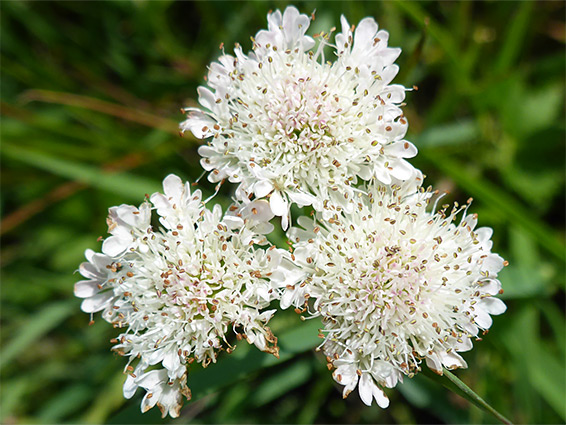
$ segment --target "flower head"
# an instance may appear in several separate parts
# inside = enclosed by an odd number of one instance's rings
[[[313,38],[306,35],[311,19],[290,6],[282,14],[279,10],[268,15],[268,29],[260,31],[253,39],[253,51],[246,55],[238,44],[233,56],[226,54],[210,65],[207,81],[208,87],[199,87],[199,101],[203,109],[187,108],[188,119],[180,125],[183,131],[190,130],[197,138],[209,139],[208,144],[200,148],[201,162],[213,182],[225,179],[239,184],[237,193],[243,198],[253,194],[257,198],[269,197],[273,214],[283,217],[283,228],[287,227],[290,204],[313,205],[315,209],[350,209],[356,180],[375,178],[387,185],[394,178],[404,180],[413,177],[414,169],[405,159],[416,155],[416,148],[404,138],[407,122],[400,108],[406,88],[390,83],[399,70],[394,63],[401,49],[387,47],[388,33],[380,29],[372,18],[364,18],[354,30],[342,16],[342,31],[330,42],[331,34],[318,33],[318,48]],[[326,45],[333,50],[334,62],[327,61],[323,52]]]
[[[502,289],[496,275],[504,265],[503,259],[491,251],[491,228],[476,228],[477,215],[466,214],[469,206],[430,213],[426,211],[431,195],[430,190],[416,189],[415,181],[401,185],[375,185],[368,188],[368,194],[361,196],[356,208],[352,213],[317,222],[302,217],[299,222],[303,228],[292,228],[288,234],[294,244],[294,261],[305,273],[295,275],[295,282],[286,282],[281,306],[305,307],[322,318],[324,339],[321,346],[334,370],[333,378],[344,386],[344,397],[358,386],[360,397],[369,406],[374,398],[380,406],[386,407],[389,403],[381,387],[393,387],[405,375],[411,376],[419,371],[423,359],[432,370],[442,374],[443,366],[449,369],[467,367],[465,361],[457,352],[471,350],[473,338],[493,324],[490,315],[505,312],[505,304],[494,296]],[[464,215],[459,223],[454,222],[461,211]]]
[[[278,268],[281,257],[280,251],[271,247],[263,249],[256,246],[268,244],[262,231],[270,231],[270,225],[264,223],[273,217],[266,201],[255,201],[244,206],[236,206],[225,216],[218,205],[211,211],[205,208],[199,191],[191,193],[189,184],[183,184],[177,176],[170,175],[163,181],[164,193],[156,193],[138,208],[125,205],[111,208],[108,220],[110,236],[103,242],[102,253],[86,252],[87,261],[81,265],[80,272],[86,279],[75,284],[75,294],[84,299],[82,306],[83,311],[91,313],[103,310],[102,317],[124,331],[116,340],[115,351],[129,357],[127,369],[129,375],[124,386],[124,395],[129,399],[140,386],[147,391],[142,403],[143,412],[157,404],[164,415],[178,416],[182,403],[182,395],[190,399],[190,392],[186,385],[188,365],[195,361],[206,366],[215,361],[220,350],[231,352],[233,348],[228,339],[232,331],[238,339],[244,338],[261,350],[278,355],[277,340],[266,325],[275,310],[264,310],[277,295],[268,277]],[[156,209],[162,228],[155,230],[151,221],[152,209]]]

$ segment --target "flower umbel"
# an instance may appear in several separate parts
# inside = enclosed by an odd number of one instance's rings
[[[262,249],[256,246],[268,243],[262,233],[273,228],[265,222],[273,217],[266,201],[256,201],[241,208],[235,207],[225,216],[217,204],[212,211],[205,208],[199,190],[191,194],[189,184],[183,184],[177,176],[170,175],[163,181],[164,194],[156,193],[138,208],[127,205],[111,208],[108,220],[110,236],[104,241],[101,255],[88,250],[86,256],[88,261],[81,265],[80,272],[86,279],[75,284],[75,294],[84,299],[82,310],[91,313],[103,310],[102,317],[116,327],[126,329],[115,341],[114,351],[129,357],[127,371],[129,375],[124,386],[124,396],[130,399],[140,386],[147,391],[142,403],[143,412],[157,404],[164,417],[168,412],[173,418],[179,415],[183,396],[190,399],[190,391],[187,386],[187,366],[196,361],[205,367],[216,359],[220,350],[231,352],[234,348],[228,339],[231,330],[239,340],[243,338],[263,351],[278,355],[277,340],[266,325],[275,310],[264,310],[277,295],[268,277],[279,266],[281,252],[273,247]],[[156,209],[162,228],[155,231],[151,223],[151,209]]]
[[[344,386],[344,398],[358,386],[360,397],[369,406],[374,398],[381,407],[386,407],[389,402],[381,387],[393,387],[407,374],[410,378],[419,371],[423,359],[432,370],[442,375],[443,366],[449,369],[468,367],[458,352],[471,350],[473,338],[493,324],[490,315],[503,313],[506,308],[502,301],[494,297],[502,288],[496,276],[505,263],[500,256],[491,252],[491,228],[475,229],[478,216],[467,214],[468,206],[460,207],[456,204],[450,212],[445,208],[435,213],[426,212],[431,193],[407,183],[388,186],[375,184],[368,188],[368,194],[361,196],[356,208],[351,214],[337,215],[327,221],[315,221],[300,217],[299,222],[303,228],[291,228],[289,235],[294,245],[294,262],[305,271],[305,279],[297,279],[293,286],[287,280],[281,303],[283,308],[293,305],[311,310],[311,316],[322,316],[324,341],[321,345],[330,365],[336,368],[333,374],[334,379]],[[454,221],[463,210],[463,216],[458,225]]]
[[[417,154],[416,148],[404,138],[408,124],[400,108],[406,88],[390,83],[399,70],[394,63],[401,49],[387,47],[388,33],[379,29],[373,18],[364,18],[355,30],[342,16],[342,32],[336,35],[332,45],[329,32],[317,34],[318,44],[306,34],[311,19],[290,6],[283,13],[277,11],[268,15],[268,29],[260,31],[253,39],[253,51],[246,55],[238,44],[234,50],[235,56],[225,54],[210,66],[206,87],[199,87],[199,101],[204,109],[186,108],[188,119],[180,125],[183,131],[189,130],[198,138],[211,140],[200,148],[202,166],[209,172],[209,180],[215,182],[225,179],[239,184],[238,193],[242,199],[252,194],[257,198],[269,197],[272,213],[282,217],[283,228],[287,228],[290,204],[309,205],[320,211],[329,207],[334,210],[351,209],[350,201],[354,193],[352,186],[360,178],[364,180],[375,178],[387,185],[394,179],[404,180],[412,177],[414,169],[405,159]],[[333,49],[334,62],[327,61],[323,52],[325,45]]]

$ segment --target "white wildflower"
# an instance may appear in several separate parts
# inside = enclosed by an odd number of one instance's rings
[[[394,63],[401,49],[387,47],[388,35],[372,18],[364,18],[354,31],[345,18],[341,18],[342,30],[331,44],[331,34],[321,32],[318,44],[306,34],[311,19],[290,5],[282,14],[279,10],[268,15],[268,29],[260,31],[253,39],[253,51],[246,55],[237,44],[233,56],[226,54],[210,65],[207,81],[208,87],[199,87],[199,101],[204,109],[186,108],[188,119],[180,125],[183,131],[189,130],[199,139],[209,139],[208,144],[200,148],[202,166],[209,172],[209,181],[216,182],[225,179],[239,184],[237,193],[243,199],[253,194],[257,198],[269,197],[273,214],[281,216],[284,229],[288,226],[290,204],[313,205],[315,209],[351,209],[349,202],[354,193],[353,186],[359,178],[366,180],[375,178],[387,185],[394,179],[406,180],[413,176],[414,169],[405,159],[416,155],[417,149],[403,138],[408,126],[400,107],[405,95],[405,87],[390,83],[399,70]],[[324,54],[325,45],[333,50],[334,61],[328,61]]]
[[[179,416],[183,396],[191,398],[187,385],[187,366],[194,361],[206,366],[215,361],[221,349],[231,353],[230,332],[238,339],[243,338],[263,351],[278,355],[277,340],[266,325],[275,310],[264,310],[277,295],[269,278],[281,261],[281,252],[273,247],[261,249],[256,246],[268,244],[263,232],[271,230],[272,226],[265,222],[274,217],[267,202],[261,200],[233,208],[225,217],[217,204],[212,211],[205,208],[199,191],[191,193],[189,184],[183,184],[178,177],[171,175],[164,180],[164,194],[156,193],[138,208],[125,205],[111,208],[108,221],[111,236],[104,241],[101,255],[88,249],[86,255],[88,262],[81,264],[80,273],[87,279],[75,284],[75,294],[84,299],[82,306],[83,311],[91,313],[103,310],[102,317],[124,331],[115,342],[114,350],[129,357],[127,369],[129,375],[124,386],[124,396],[131,398],[139,386],[148,391],[142,402],[143,412],[157,405],[164,415]],[[151,222],[152,209],[156,210],[163,228],[155,231]]]
[[[311,315],[322,317],[324,340],[321,347],[334,368],[333,378],[344,386],[344,398],[357,387],[361,398],[369,406],[374,399],[382,408],[389,404],[382,387],[394,387],[404,374],[412,377],[419,369],[423,359],[432,370],[442,375],[443,366],[449,369],[468,367],[458,352],[471,350],[473,338],[493,324],[490,315],[503,313],[507,307],[496,297],[502,287],[496,276],[506,262],[498,255],[491,252],[491,228],[475,229],[478,216],[467,214],[468,206],[430,213],[426,211],[431,195],[430,190],[416,190],[415,184],[394,184],[390,186],[376,185],[368,188],[368,194],[360,196],[356,209],[351,214],[337,215],[327,221],[299,218],[300,228],[292,228],[288,233],[294,245],[294,262],[304,271],[280,283],[284,291],[281,304],[284,309],[290,305],[311,310]],[[463,209],[463,217],[458,224],[454,222]]]

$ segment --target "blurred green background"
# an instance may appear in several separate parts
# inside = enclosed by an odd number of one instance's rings
[[[195,105],[196,87],[203,82],[207,64],[218,56],[221,41],[228,47],[239,41],[248,51],[252,34],[265,27],[267,10],[286,7],[286,2],[172,2],[166,1],[74,2],[1,1],[1,155],[2,165],[1,398],[0,423],[161,423],[157,408],[142,416],[139,410],[140,395],[127,402],[121,395],[123,359],[111,354],[109,340],[118,333],[98,317],[92,327],[72,293],[85,248],[101,249],[97,237],[106,233],[105,216],[109,207],[123,203],[141,204],[144,194],[159,190],[162,178],[172,172],[194,181],[201,173],[195,139],[176,135],[181,106]],[[490,333],[464,356],[470,367],[456,374],[503,414],[518,423],[562,423],[566,420],[564,291],[565,123],[565,2],[320,2],[296,2],[303,13],[317,12],[310,34],[337,25],[343,12],[353,24],[370,14],[390,33],[390,45],[402,47],[401,71],[395,82],[420,88],[407,94],[408,138],[421,150],[414,163],[428,175],[428,184],[450,192],[449,201],[474,198],[472,210],[480,214],[480,224],[494,227],[494,249],[511,263],[501,274],[508,311],[495,319]],[[176,423],[490,423],[495,420],[421,375],[388,392],[392,402],[388,410],[364,406],[355,393],[344,402],[319,353],[315,353],[317,322],[303,326],[293,312],[276,318],[271,325],[280,338],[280,361],[243,346],[205,371],[192,367],[188,380],[195,399],[186,406]],[[225,184],[216,200],[226,206],[234,186]],[[209,195],[214,189],[204,178],[199,186]]]

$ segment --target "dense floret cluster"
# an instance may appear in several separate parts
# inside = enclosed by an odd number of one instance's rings
[[[210,65],[206,86],[198,89],[201,108],[186,108],[187,118],[180,128],[207,142],[198,149],[211,182],[237,182],[233,205],[224,214],[218,204],[209,209],[198,190],[191,192],[190,184],[171,174],[163,182],[163,192],[148,197],[139,207],[124,205],[110,208],[107,222],[110,236],[103,241],[101,254],[88,249],[79,270],[84,279],[75,285],[75,296],[83,298],[82,311],[96,313],[123,331],[114,341],[114,351],[128,358],[123,396],[130,399],[140,387],[144,390],[142,412],[157,405],[164,415],[179,416],[184,398],[192,397],[187,385],[189,364],[196,362],[205,367],[216,362],[221,351],[232,353],[235,340],[245,340],[260,350],[278,356],[277,338],[266,325],[277,311],[272,307],[289,308],[321,320],[322,349],[345,398],[357,388],[363,403],[388,407],[389,401],[384,390],[419,372],[424,364],[441,375],[444,369],[468,367],[459,353],[472,349],[472,340],[493,324],[491,316],[505,312],[505,304],[495,296],[502,292],[498,274],[506,262],[492,251],[491,228],[477,228],[477,215],[469,212],[470,204],[451,208],[428,205],[437,193],[423,186],[423,175],[406,160],[418,154],[416,147],[404,138],[408,124],[402,109],[406,88],[391,82],[399,70],[394,63],[401,49],[388,47],[388,34],[371,18],[364,18],[355,28],[342,16],[341,32],[306,35],[312,18],[291,7],[268,14],[268,28],[255,34],[252,51],[246,54],[239,45]],[[276,215],[289,239],[290,250],[279,249],[266,239]],[[313,207],[313,216],[300,216],[294,223],[289,212],[292,204]]]

